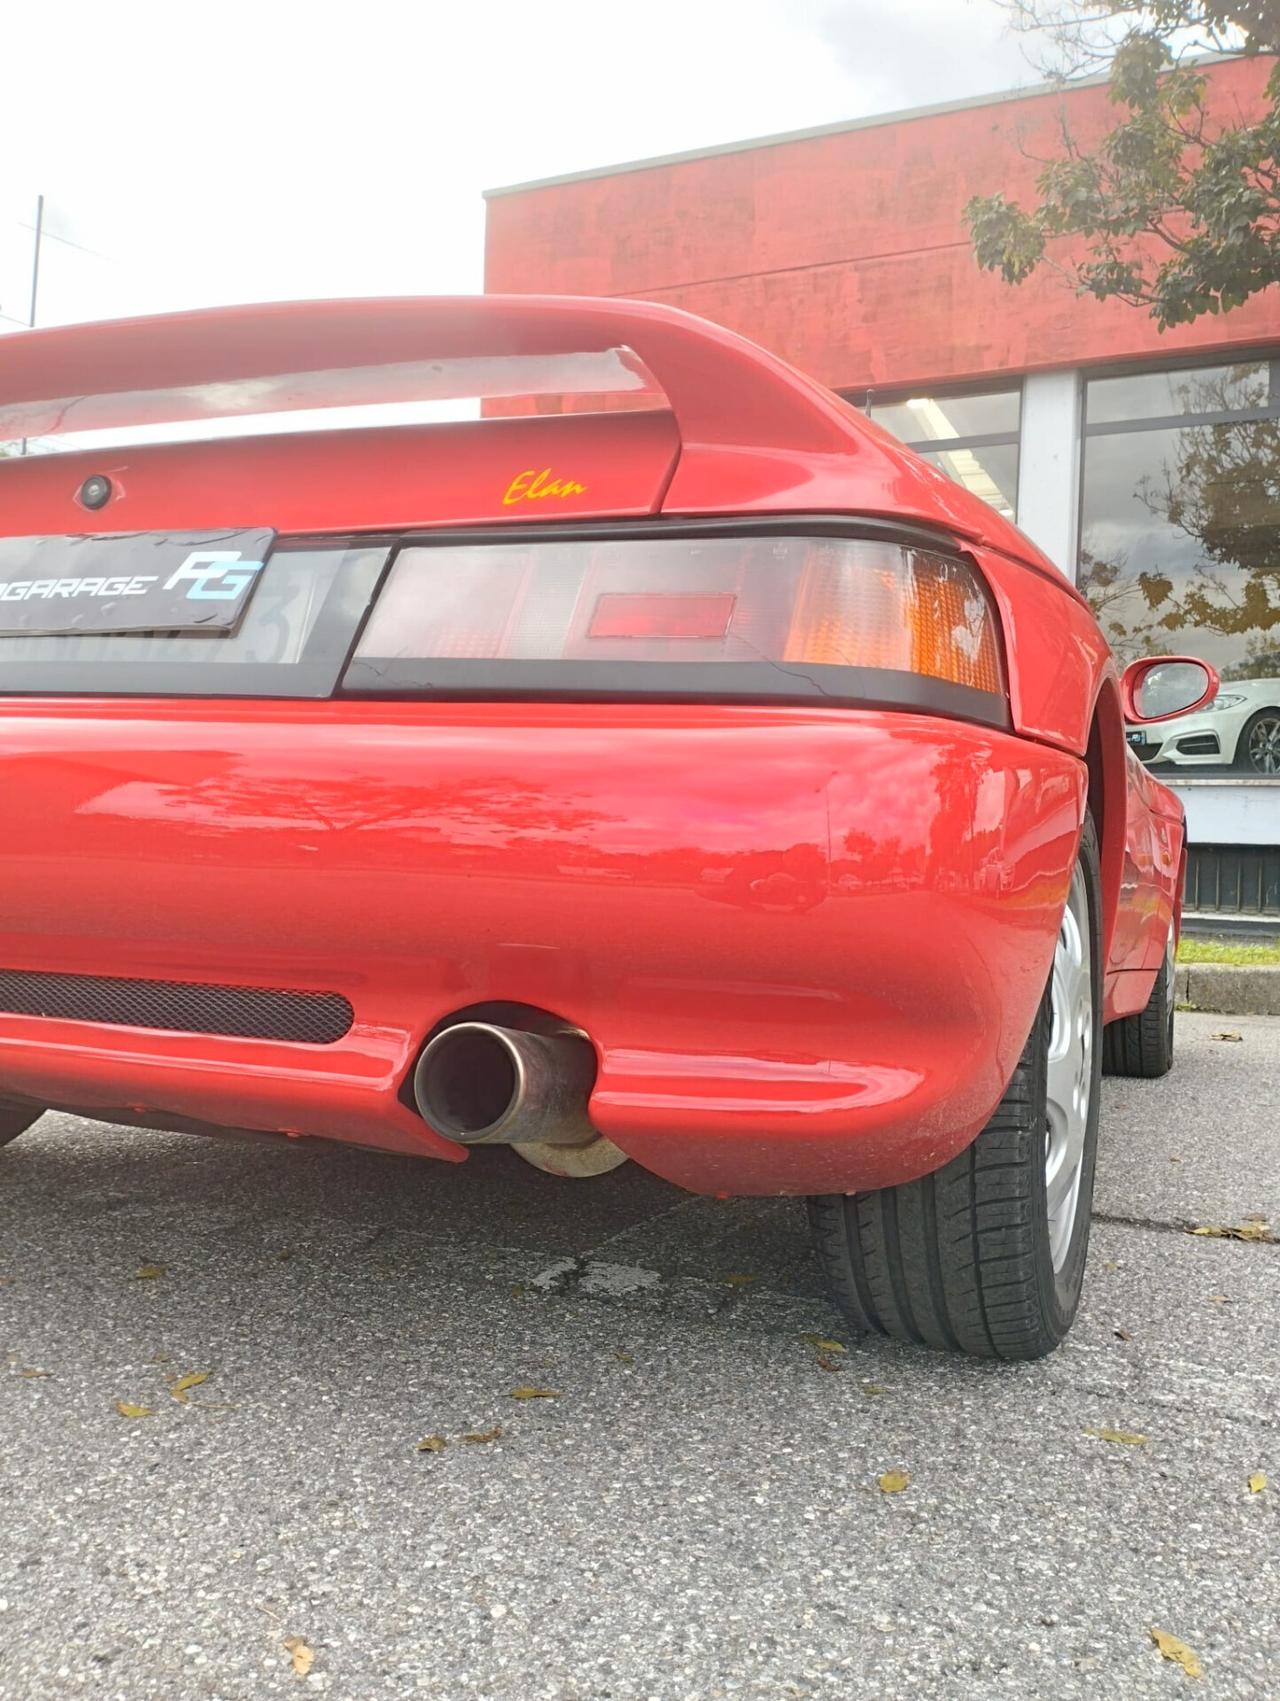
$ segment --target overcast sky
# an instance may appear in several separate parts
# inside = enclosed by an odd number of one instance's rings
[[[0,83],[7,140],[0,192],[0,326],[27,316],[33,198],[42,190],[48,203],[39,314],[42,323],[233,301],[327,295],[474,291],[482,287],[483,188],[645,156],[973,95],[1037,80],[995,0],[496,0],[367,0],[336,6],[321,0],[221,0],[212,7],[120,0],[111,5],[35,0],[0,22]]]

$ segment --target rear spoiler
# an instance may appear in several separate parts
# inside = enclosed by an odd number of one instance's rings
[[[450,444],[469,457],[452,507],[437,493],[425,508],[423,461],[403,438],[389,457],[377,431],[314,434],[302,459],[297,434],[139,450],[129,468],[129,510],[106,510],[94,521],[100,528],[260,524],[310,531],[529,518],[524,506],[503,503],[506,480],[476,472],[486,457],[467,448],[469,431],[490,431],[488,442],[512,444],[510,473],[543,465],[529,437],[493,435],[517,425],[596,455],[595,487],[583,510],[607,516],[654,511],[690,516],[759,513],[855,514],[921,523],[958,539],[990,545],[1058,578],[1055,568],[1006,519],[921,460],[831,392],[735,333],[672,307],[634,300],[525,295],[277,302],[17,332],[0,337],[0,441],[375,402],[556,392],[662,390],[670,412],[631,415],[631,434],[650,470],[627,490],[623,462],[587,416],[476,421],[470,426],[431,427],[438,454]],[[85,509],[67,522],[66,468],[56,475],[30,458],[0,462],[8,492],[4,521],[17,532],[84,530]]]
[[[645,368],[668,398],[683,445],[819,453],[847,452],[856,436],[847,410],[834,396],[743,338],[679,310],[642,302],[537,295],[319,301],[234,307],[14,333],[0,340],[0,440],[339,405],[559,390],[642,389]],[[612,355],[613,383],[605,361],[541,363],[537,357],[579,357]],[[523,364],[502,381],[494,364],[514,358]]]

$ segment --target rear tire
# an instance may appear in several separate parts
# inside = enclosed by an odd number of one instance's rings
[[[1050,1352],[1067,1333],[1078,1309],[1088,1246],[1100,1099],[1101,999],[1098,851],[1093,822],[1087,818],[1049,982],[1029,1039],[1000,1104],[974,1142],[945,1167],[914,1182],[857,1195],[826,1195],[808,1200],[815,1246],[834,1299],[856,1329],[987,1358],[1028,1361]]]
[[[1103,1039],[1103,1071],[1109,1075],[1144,1078],[1158,1078],[1168,1073],[1173,1063],[1176,996],[1175,942],[1171,931],[1165,958],[1147,1004],[1142,1011],[1116,1020],[1105,1027]]]
[[[6,1145],[28,1129],[38,1120],[43,1113],[42,1109],[0,1105],[0,1147]]]

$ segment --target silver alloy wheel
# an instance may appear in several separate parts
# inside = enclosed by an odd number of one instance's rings
[[[1050,1253],[1055,1272],[1062,1271],[1073,1237],[1077,1214],[1093,1077],[1094,1008],[1091,935],[1088,894],[1083,867],[1076,865],[1054,955],[1051,985],[1052,1028],[1047,1061],[1047,1114],[1045,1144],[1045,1174]]]
[[[1247,757],[1249,765],[1254,771],[1267,774],[1280,774],[1280,716],[1272,714],[1259,719],[1249,731]]]

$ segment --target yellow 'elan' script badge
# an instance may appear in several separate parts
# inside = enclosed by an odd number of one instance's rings
[[[552,478],[550,467],[539,470],[526,469],[517,474],[510,483],[502,499],[504,505],[511,505],[522,500],[539,500],[549,497],[564,498],[585,493],[586,486],[571,479]]]

